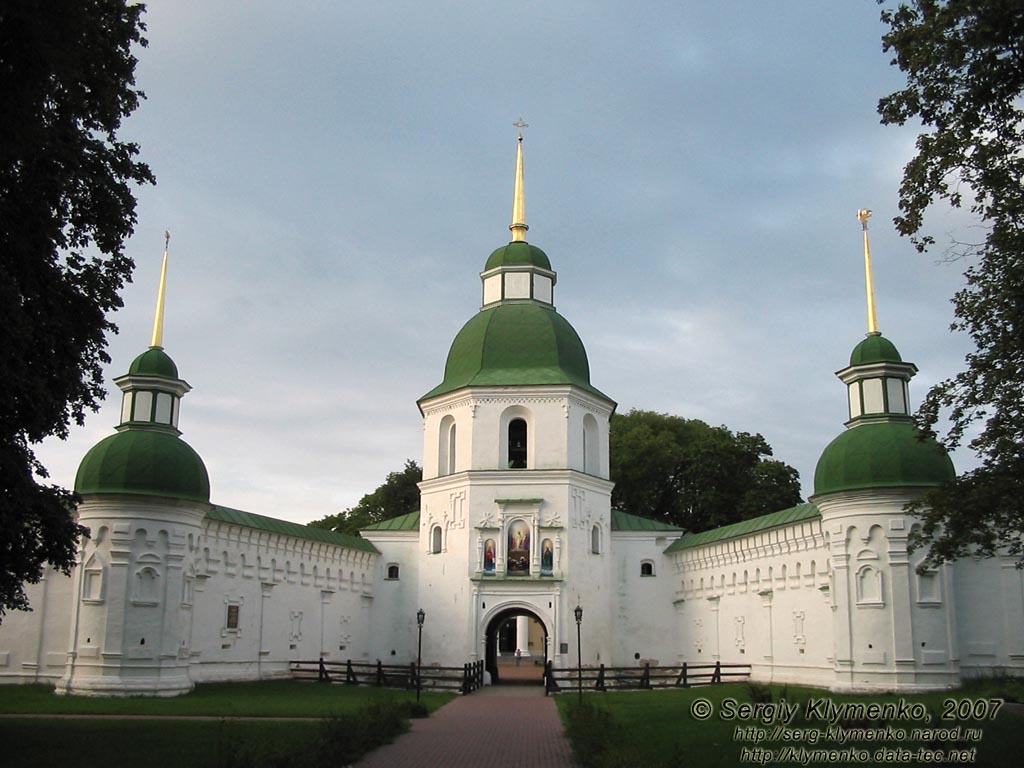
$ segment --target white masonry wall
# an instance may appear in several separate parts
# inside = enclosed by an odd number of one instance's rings
[[[202,538],[196,543],[195,592],[191,633],[191,675],[194,681],[253,679],[287,675],[290,660],[364,660],[369,657],[370,627],[378,567],[378,554],[206,519]],[[233,605],[237,610],[238,628],[227,626]]]
[[[814,519],[679,551],[671,555],[678,631],[677,658],[670,660],[694,663],[750,663],[753,679],[768,682],[784,682],[828,686],[833,678],[833,621],[829,586],[830,566],[820,521]]]
[[[663,552],[678,535],[661,532],[612,532],[611,539],[612,572],[610,581],[612,593],[612,654],[605,664],[610,666],[669,665],[676,663],[676,614],[672,607],[676,582],[671,561]],[[645,575],[642,570],[645,563],[650,565],[651,575]]]
[[[74,588],[72,579],[46,566],[40,583],[24,585],[32,611],[7,611],[0,626],[0,683],[42,683],[55,684],[64,675],[68,656],[71,609]]]

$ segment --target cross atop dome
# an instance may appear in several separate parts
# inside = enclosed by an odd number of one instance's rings
[[[526,242],[526,233],[529,228],[526,222],[524,180],[523,147],[523,136],[522,129],[529,126],[521,117],[513,125],[519,129],[518,138],[512,219],[509,229],[512,233],[512,242]]]
[[[868,220],[872,214],[871,209],[859,209],[857,216],[862,225],[863,234],[867,303],[868,335],[875,335],[879,334],[876,314],[873,275],[868,228]]]

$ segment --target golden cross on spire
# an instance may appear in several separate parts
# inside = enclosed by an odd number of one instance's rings
[[[162,348],[162,340],[165,296],[168,254],[170,234],[169,231],[165,231],[165,248],[163,256],[160,281],[158,291],[157,304],[155,313],[151,347]]]
[[[512,216],[512,222],[509,228],[512,233],[512,242],[525,242],[528,228],[526,223],[524,181],[523,158],[523,138],[522,129],[528,126],[521,117],[513,125],[519,129],[514,191],[514,196]]]
[[[522,115],[517,119],[517,122],[513,123],[514,127],[517,127],[518,131],[518,140],[522,143],[523,137],[522,129],[530,126],[523,121]]]
[[[868,220],[873,212],[868,209],[859,209],[857,215],[862,225],[864,248],[865,270],[867,301],[867,310],[868,330],[869,334],[878,334],[873,277],[868,229]]]

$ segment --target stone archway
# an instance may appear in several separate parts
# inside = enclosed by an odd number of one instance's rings
[[[548,628],[543,619],[535,612],[528,608],[520,606],[510,606],[499,610],[487,622],[484,634],[485,654],[485,668],[490,674],[492,684],[497,684],[501,682],[498,660],[497,647],[501,629],[509,620],[524,616],[537,622],[543,631],[544,635],[542,657],[532,656],[528,662],[534,667],[539,659],[541,668],[546,665],[549,641],[549,633]],[[538,685],[542,679],[538,671],[537,679]]]

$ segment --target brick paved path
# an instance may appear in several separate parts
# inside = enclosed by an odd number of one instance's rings
[[[543,686],[500,685],[486,687],[470,695],[457,698],[427,718],[414,720],[411,731],[365,757],[355,768],[528,768],[570,768],[572,764],[571,752],[553,698],[543,696]]]

